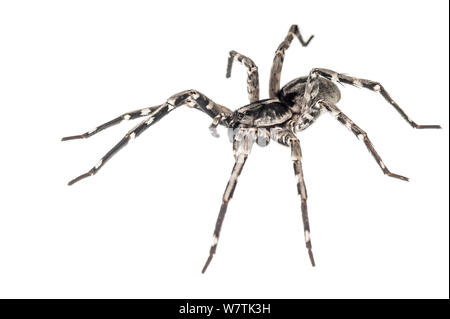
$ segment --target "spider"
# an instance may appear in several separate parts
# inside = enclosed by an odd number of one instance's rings
[[[365,132],[340,110],[336,104],[340,99],[340,92],[335,83],[347,84],[368,89],[378,93],[388,101],[414,129],[439,129],[440,125],[417,125],[397,104],[379,82],[353,77],[330,70],[321,68],[313,68],[309,74],[292,80],[280,89],[280,77],[286,50],[290,47],[292,41],[296,36],[303,47],[307,46],[313,38],[311,35],[305,42],[297,25],[292,25],[285,38],[277,48],[271,69],[269,85],[269,98],[260,100],[259,95],[259,78],[257,66],[251,59],[235,51],[230,51],[228,61],[226,77],[230,78],[233,62],[236,60],[243,64],[247,70],[247,90],[250,103],[233,111],[226,107],[216,103],[197,90],[187,90],[174,95],[161,105],[139,109],[119,116],[81,135],[63,137],[62,141],[88,138],[101,131],[123,121],[144,117],[144,120],[131,130],[87,172],[70,181],[67,185],[71,185],[98,172],[109,159],[132,140],[173,110],[181,106],[186,106],[204,112],[213,119],[209,128],[212,135],[219,138],[216,128],[220,125],[227,127],[232,144],[235,161],[230,178],[223,194],[221,206],[213,235],[213,240],[207,260],[201,272],[206,271],[216,251],[224,217],[241,173],[254,143],[264,147],[272,140],[290,148],[293,167],[297,181],[297,188],[300,199],[305,242],[311,264],[315,266],[313,255],[307,206],[307,194],[303,174],[300,142],[295,134],[309,127],[323,113],[330,113],[362,141],[372,155],[384,174],[408,182],[408,178],[391,172],[384,163]]]

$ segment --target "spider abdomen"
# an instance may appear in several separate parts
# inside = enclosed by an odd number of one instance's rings
[[[286,84],[278,93],[278,98],[284,103],[290,106],[294,105],[296,101],[304,95],[307,81],[309,77],[305,76],[294,79]],[[338,87],[331,81],[325,78],[322,77],[318,78],[319,84],[319,88],[317,96],[314,98],[317,100],[325,100],[331,103],[336,104],[340,99],[341,95]]]

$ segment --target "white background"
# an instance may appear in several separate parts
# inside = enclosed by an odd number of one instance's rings
[[[449,140],[448,1],[228,1],[224,2],[200,1],[2,1],[0,5],[0,106],[1,110],[0,205],[0,297],[117,298],[214,298],[218,297],[289,298],[421,298],[449,296],[448,144]],[[67,181],[88,170],[135,124],[123,123],[87,140],[60,142],[62,136],[82,133],[127,111],[164,102],[171,94],[194,87],[232,110],[247,103],[244,68],[236,63],[231,80],[224,79],[228,52],[231,48],[251,57],[260,68],[261,98],[267,98],[268,76],[275,49],[295,22],[306,37],[316,34],[309,47],[303,49],[295,39],[287,53],[282,76],[283,84],[317,66],[382,82],[411,118],[422,124],[442,124],[443,130],[413,130],[383,98],[372,92],[350,87],[342,88],[341,109],[367,132],[389,169],[412,178],[409,183],[385,177],[362,143],[330,115],[323,115],[313,126],[298,135],[302,144],[313,244],[317,267],[311,268],[304,245],[299,202],[289,149],[273,144],[266,148],[255,147],[242,174],[224,223],[217,253],[205,276],[199,273],[207,256],[221,200],[233,163],[232,152],[224,128],[220,139],[213,138],[207,129],[212,119],[197,111],[184,108],[171,113],[115,156],[97,175],[68,188]]]

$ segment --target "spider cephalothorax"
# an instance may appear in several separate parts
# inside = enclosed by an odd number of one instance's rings
[[[340,92],[334,82],[338,82],[368,89],[382,95],[402,116],[413,128],[440,128],[440,125],[419,125],[412,121],[389,95],[380,83],[368,80],[352,77],[329,70],[318,68],[313,69],[310,74],[293,80],[280,89],[280,78],[285,52],[289,47],[294,37],[297,37],[303,46],[307,46],[313,37],[311,36],[305,43],[297,26],[293,25],[275,53],[271,71],[269,87],[269,99],[259,100],[259,85],[258,68],[251,59],[234,51],[230,52],[226,76],[230,78],[233,61],[238,60],[248,69],[247,88],[250,103],[234,111],[224,106],[217,104],[201,93],[195,90],[187,90],[174,95],[161,105],[149,107],[126,113],[81,135],[65,137],[63,140],[87,138],[102,130],[126,120],[145,117],[143,121],[126,134],[92,169],[69,182],[69,185],[94,174],[118,151],[141,133],[177,107],[186,106],[197,109],[207,114],[213,119],[210,130],[213,135],[218,137],[216,130],[218,124],[227,127],[230,132],[229,136],[233,144],[235,163],[222,199],[222,203],[216,224],[209,256],[202,272],[206,270],[215,253],[223,220],[237,183],[238,178],[254,143],[265,147],[271,139],[290,148],[294,170],[297,180],[297,187],[300,198],[305,240],[311,263],[315,265],[313,257],[307,208],[307,194],[302,170],[300,142],[295,133],[306,129],[323,113],[328,112],[355,134],[366,145],[385,175],[408,181],[406,177],[391,172],[383,162],[365,132],[347,117],[336,105],[340,98]]]

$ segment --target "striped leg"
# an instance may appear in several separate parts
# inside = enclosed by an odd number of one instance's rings
[[[333,81],[339,82],[352,85],[357,87],[361,87],[380,93],[400,114],[413,128],[420,129],[439,129],[442,127],[439,125],[420,125],[413,121],[400,107],[391,97],[382,85],[378,82],[373,81],[369,80],[352,77],[342,74],[340,74],[334,71],[320,68],[316,68],[311,71],[310,76],[315,76],[319,75]]]
[[[283,63],[285,55],[285,52],[289,47],[295,35],[298,38],[302,46],[306,47],[314,37],[313,35],[305,42],[301,34],[297,25],[292,25],[289,30],[287,35],[278,47],[276,51],[271,70],[269,86],[269,94],[270,98],[274,98],[280,89],[280,80]]]
[[[320,101],[318,103],[332,114],[339,122],[345,126],[355,134],[357,138],[364,142],[369,151],[375,159],[378,164],[382,170],[384,174],[388,175],[388,176],[400,179],[406,181],[410,180],[408,178],[394,173],[390,172],[376,151],[373,145],[369,139],[367,133],[364,131],[353,122],[333,104]]]
[[[218,242],[222,225],[226,212],[228,204],[232,197],[239,177],[241,173],[250,151],[254,140],[253,131],[252,134],[247,134],[243,136],[241,141],[235,139],[233,143],[233,147],[236,153],[235,156],[235,163],[233,167],[231,175],[223,195],[221,208],[217,219],[213,236],[213,242],[210,249],[209,256],[202,270],[202,273],[205,273],[216,252]]]
[[[148,117],[140,123],[126,134],[108,153],[103,156],[97,164],[87,172],[70,181],[68,184],[71,185],[85,178],[96,174],[105,163],[122,148],[148,128],[177,107],[184,105],[200,110],[214,118],[219,114],[223,114],[229,116],[232,112],[227,108],[215,103],[204,95],[197,91],[192,90],[188,90],[174,95],[170,98],[163,105],[157,106],[151,108],[152,112],[146,116]]]
[[[310,231],[310,227],[307,206],[307,193],[305,184],[304,179],[302,165],[302,155],[301,151],[300,142],[296,136],[292,132],[288,130],[284,130],[277,133],[276,139],[279,143],[291,147],[291,158],[293,162],[293,166],[294,170],[297,180],[297,186],[298,194],[301,199],[301,206],[302,216],[304,231],[305,242],[308,253],[312,266],[315,266],[314,255],[313,257]]]
[[[217,127],[219,124],[223,124],[226,122],[227,118],[227,117],[224,113],[220,113],[220,114],[213,118],[213,120],[209,127],[209,128],[211,135],[217,138],[221,136],[219,134],[217,131]]]
[[[255,102],[259,100],[259,76],[258,69],[255,63],[249,58],[234,51],[230,51],[229,54],[228,63],[227,67],[226,78],[229,78],[231,75],[232,67],[234,60],[241,62],[247,69],[247,75],[248,73],[247,82],[247,90],[250,103]]]
[[[156,110],[159,106],[149,107],[137,110],[123,114],[122,115],[91,130],[83,134],[65,137],[62,138],[62,141],[77,139],[82,139],[87,138],[105,129],[118,124],[125,120],[130,120],[146,116],[150,114]]]

